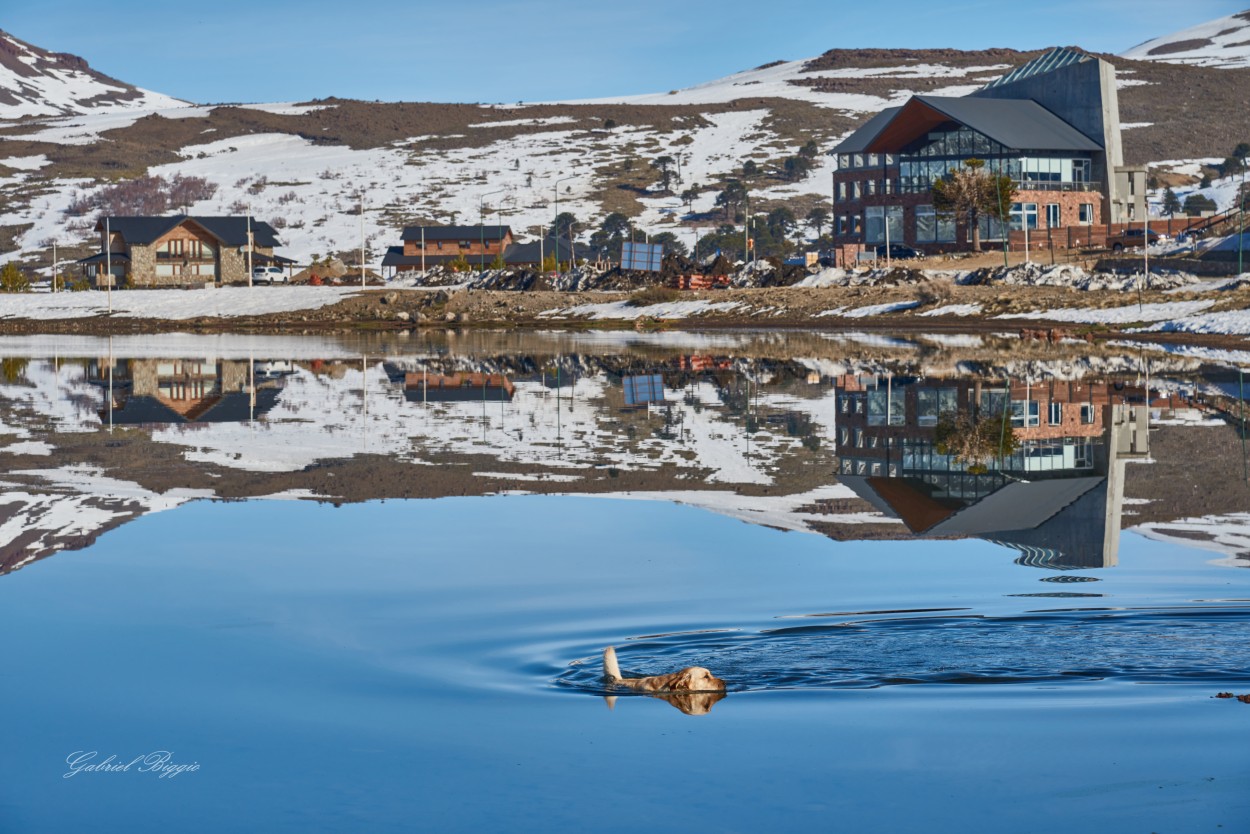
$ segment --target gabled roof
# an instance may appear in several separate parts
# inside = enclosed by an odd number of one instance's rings
[[[878,135],[884,127],[899,111],[902,107],[890,107],[882,110],[872,117],[836,146],[832,153],[866,153],[868,143]]]
[[[421,241],[423,228],[425,241],[454,240],[483,240],[494,241],[501,240],[506,236],[512,234],[509,226],[500,225],[490,226],[475,226],[412,226],[404,228],[401,239],[405,241]]]
[[[209,217],[180,215],[169,216],[111,216],[107,218],[110,232],[118,233],[129,245],[149,245],[187,221],[194,222],[226,246],[243,246],[247,244],[248,219],[244,217]],[[268,248],[280,245],[276,231],[267,223],[252,218],[250,225],[255,245]],[[101,218],[96,225],[96,231],[104,231],[106,218]]]
[[[966,126],[1009,149],[1087,152],[1102,151],[1103,147],[1031,99],[1002,99],[966,97],[914,96],[901,107],[884,110],[836,147],[834,153],[896,153],[924,133],[950,120]]]

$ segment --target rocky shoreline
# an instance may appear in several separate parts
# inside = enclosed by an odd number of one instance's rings
[[[0,319],[0,334],[73,333],[99,335],[174,332],[326,331],[331,330],[388,331],[427,328],[497,328],[687,330],[733,329],[892,330],[912,332],[1017,332],[1029,338],[1098,340],[1112,338],[1245,346],[1247,337],[1238,333],[1190,333],[1142,332],[1143,327],[1166,319],[1169,310],[1235,314],[1243,311],[1250,322],[1250,289],[1197,292],[1078,291],[1062,287],[927,286],[785,287],[692,291],[578,292],[453,289],[366,289],[348,293],[333,303],[254,315],[207,315],[176,318],[100,312],[71,318],[14,316]],[[1135,319],[1138,302],[1145,312]],[[127,293],[118,293],[120,308]]]

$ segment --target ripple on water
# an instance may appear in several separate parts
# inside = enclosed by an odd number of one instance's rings
[[[655,675],[693,665],[704,666],[729,682],[729,692],[808,688],[863,688],[907,684],[994,684],[1113,679],[1143,682],[1191,681],[1250,681],[1250,608],[1197,608],[1171,609],[1080,609],[1001,617],[971,615],[897,616],[785,627],[756,631],[712,631],[637,638],[617,645],[621,666],[627,675]],[[555,679],[556,686],[596,694],[621,694],[603,683],[598,655],[573,660]]]

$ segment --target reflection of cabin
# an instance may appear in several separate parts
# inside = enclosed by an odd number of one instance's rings
[[[142,287],[214,283],[245,283],[248,279],[248,251],[250,246],[252,267],[294,264],[291,260],[274,254],[274,248],[279,244],[276,231],[267,223],[244,217],[193,217],[176,215],[172,216],[107,217],[108,240],[105,240],[106,220],[101,218],[95,229],[100,235],[100,253],[78,261],[93,272],[97,286],[107,285],[106,270],[111,266],[114,286],[119,286],[128,275],[130,284]]]
[[[88,378],[92,383],[106,388],[105,403],[98,413],[102,422],[117,425],[155,425],[221,422],[243,422],[265,415],[276,403],[281,389],[274,379],[257,383],[249,379],[249,363],[227,361],[130,359],[115,361],[110,378],[107,361],[93,362],[88,369]],[[112,397],[107,392],[111,382]]]
[[[516,388],[509,379],[501,374],[473,373],[459,373],[444,375],[419,372],[407,372],[404,376],[404,394],[409,401],[420,402],[511,401]]]

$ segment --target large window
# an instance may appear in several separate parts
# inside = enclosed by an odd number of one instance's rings
[[[871,244],[884,243],[886,239],[885,221],[888,211],[889,235],[890,242],[902,243],[904,239],[903,230],[903,206],[870,206],[865,208],[865,242]]]
[[[916,207],[915,214],[916,242],[921,243],[946,242],[954,242],[956,238],[956,227],[954,215],[938,215],[932,205],[921,205]]]
[[[1094,204],[1080,204],[1079,209],[1079,222],[1083,224],[1092,225],[1094,221]]]
[[[1011,230],[1034,229],[1038,228],[1038,203],[1013,203],[1011,210],[1010,223]]]
[[[869,426],[901,426],[905,424],[905,394],[903,390],[891,391],[888,387],[883,386],[867,392],[867,421]]]

